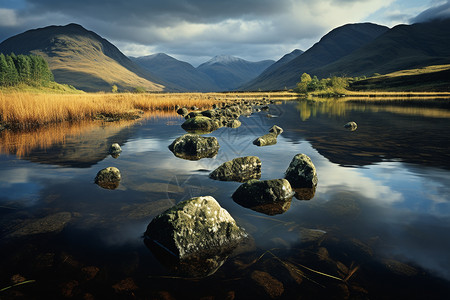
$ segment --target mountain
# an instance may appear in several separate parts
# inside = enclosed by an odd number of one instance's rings
[[[221,56],[217,56],[197,67],[197,70],[209,76],[219,88],[219,91],[227,91],[236,89],[246,82],[247,82],[256,77],[268,67],[275,62],[272,60],[267,60],[256,62],[250,62],[240,58],[222,55]]]
[[[115,84],[121,89],[132,90],[138,86],[150,91],[160,91],[167,90],[170,86],[165,86],[164,82],[135,64],[112,44],[95,33],[87,30],[78,24],[69,24],[65,26],[51,26],[27,31],[3,41],[0,45],[0,52],[20,54],[34,54],[43,56],[47,61],[54,75],[56,82],[68,84],[85,91],[111,91],[111,87]]]
[[[167,82],[171,82],[188,91],[197,91],[201,92],[216,91],[220,89],[208,75],[199,71],[189,63],[178,60],[164,53],[155,54],[141,57],[130,57],[130,59],[142,68],[146,69]]]
[[[396,71],[410,69],[421,68],[426,66],[450,64],[450,36],[449,32],[450,24],[450,19],[444,20],[437,20],[409,25],[398,25],[356,51],[345,57],[321,68],[317,68],[313,73],[318,76],[341,75],[357,76],[364,75],[370,76],[376,73],[384,74]]]
[[[387,27],[369,23],[359,23],[357,24],[348,24],[334,29],[327,34],[318,42],[302,54],[287,63],[281,64],[278,68],[274,69],[270,72],[265,72],[239,89],[246,90],[280,90],[286,87],[291,88],[299,81],[302,73],[311,73],[312,70],[322,67],[336,61],[360,48],[390,29]]]

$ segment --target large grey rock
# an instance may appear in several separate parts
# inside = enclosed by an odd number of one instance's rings
[[[219,147],[219,143],[215,137],[203,137],[199,135],[195,134],[190,134],[188,133],[174,140],[170,146],[169,144],[169,149],[173,152],[175,156],[185,159],[192,160],[198,160],[202,158],[209,158],[213,157],[218,154]]]
[[[218,127],[216,123],[210,118],[203,116],[195,116],[195,117],[187,119],[181,126],[182,126],[182,128],[188,132],[195,133],[206,133],[211,132],[217,129],[218,129]]]
[[[213,179],[225,181],[234,181],[243,182],[247,181],[251,179],[259,179],[261,176],[261,162],[259,158],[255,156],[249,156],[245,157],[240,157],[224,163],[217,168],[211,173],[210,173],[209,177]]]
[[[119,185],[121,179],[121,175],[119,170],[117,168],[113,167],[107,167],[107,168],[100,170],[97,174],[95,178],[95,183],[102,187],[102,188],[109,189],[116,189]]]
[[[291,201],[294,193],[289,183],[286,179],[278,179],[261,181],[253,179],[244,183],[233,193],[232,197],[235,202],[247,208],[270,215],[280,214],[286,211],[290,208]]]
[[[294,189],[301,188],[313,188],[317,186],[318,179],[316,169],[310,158],[306,155],[302,153],[295,155],[285,173],[285,178],[289,181],[291,185]]]
[[[272,132],[267,134],[266,134],[254,140],[253,143],[254,145],[261,146],[273,145],[277,143],[277,134]]]
[[[173,265],[178,272],[187,275],[196,277],[209,275],[215,272],[222,264],[228,255],[247,237],[247,233],[238,226],[230,214],[211,196],[197,197],[181,202],[154,218],[148,226],[144,236],[148,247],[159,257],[172,258],[176,259],[177,264]]]

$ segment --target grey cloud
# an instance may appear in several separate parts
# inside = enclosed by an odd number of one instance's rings
[[[99,19],[115,23],[119,23],[131,25],[154,24],[159,26],[170,25],[170,22],[183,20],[192,23],[208,23],[229,18],[245,18],[268,16],[284,12],[291,4],[291,0],[280,0],[276,1],[268,0],[242,0],[222,1],[200,0],[167,0],[163,1],[157,0],[132,0],[128,1],[118,0],[100,0],[96,1],[88,0],[71,1],[51,0],[26,0],[30,5],[30,10],[32,13],[53,11],[69,15],[81,15],[87,18]]]
[[[443,19],[450,18],[450,1],[447,1],[447,2],[439,6],[428,9],[421,13],[417,16],[415,18],[411,19],[411,23],[420,23],[430,21],[436,19]]]

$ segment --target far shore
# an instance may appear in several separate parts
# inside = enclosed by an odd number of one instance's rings
[[[0,131],[4,129],[13,129],[18,130],[35,128],[49,124],[87,120],[117,121],[118,120],[139,118],[142,113],[156,111],[173,111],[180,107],[190,108],[194,106],[203,110],[212,108],[213,104],[225,103],[248,102],[266,100],[288,100],[309,99],[319,99],[323,101],[334,101],[331,99],[338,99],[338,101],[353,101],[394,100],[398,101],[407,100],[420,100],[436,98],[450,99],[450,92],[383,92],[379,91],[369,92],[355,92],[349,91],[336,95],[312,94],[304,95],[289,91],[267,92],[234,92],[212,93],[81,93],[77,94],[57,93],[24,92],[0,89]]]

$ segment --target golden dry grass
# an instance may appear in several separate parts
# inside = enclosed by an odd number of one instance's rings
[[[274,94],[262,93],[183,93],[139,94],[125,93],[119,94],[107,93],[85,94],[54,94],[11,92],[0,92],[0,123],[16,128],[31,128],[52,123],[93,119],[99,115],[108,116],[123,116],[135,114],[137,110],[148,111],[174,110],[176,106],[187,107],[196,106],[200,109],[209,109],[216,103],[231,101],[238,99],[251,99],[274,98],[278,99],[295,97],[296,94],[284,92]]]

